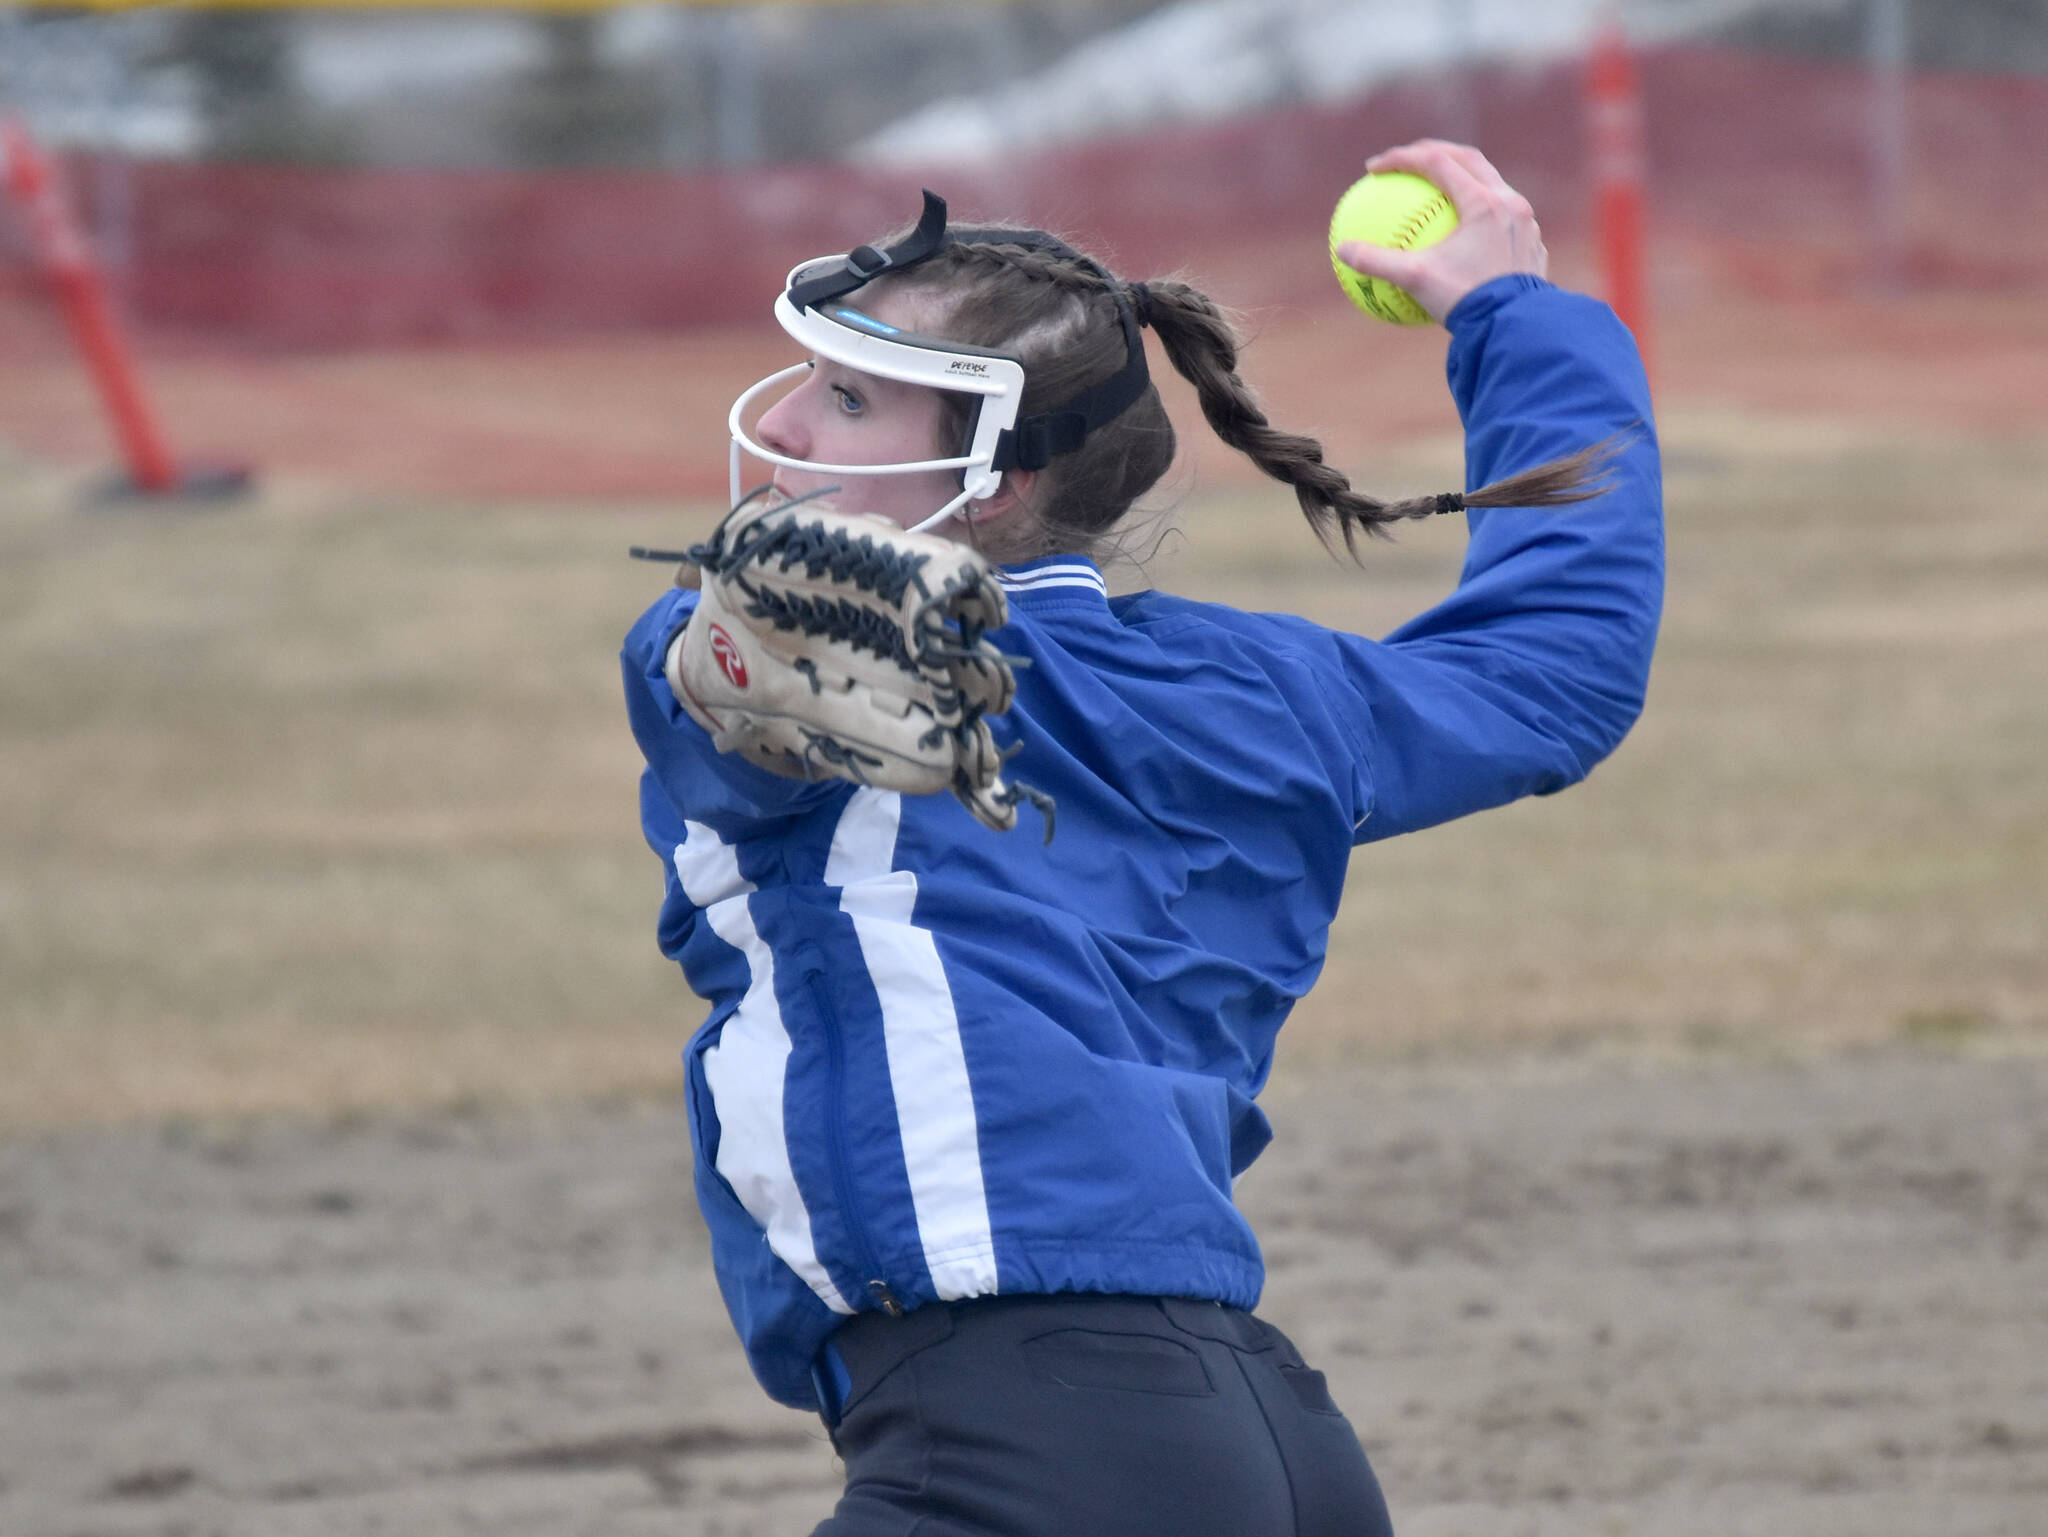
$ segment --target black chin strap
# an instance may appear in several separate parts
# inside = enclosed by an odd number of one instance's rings
[[[1137,315],[1123,285],[1103,267],[1046,232],[981,227],[948,231],[946,201],[926,188],[920,221],[912,233],[887,250],[864,244],[848,254],[842,267],[792,285],[787,296],[797,309],[817,307],[850,294],[884,271],[908,268],[928,259],[951,244],[998,244],[1051,252],[1082,266],[1101,279],[1116,308],[1127,357],[1120,371],[1051,410],[1019,421],[999,438],[991,468],[1034,470],[1044,467],[1053,457],[1079,449],[1089,433],[1113,421],[1141,397],[1150,381],[1139,329],[1146,317]]]

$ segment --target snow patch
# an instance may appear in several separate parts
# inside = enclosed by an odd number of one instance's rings
[[[1544,62],[1579,52],[1603,17],[1616,13],[1612,0],[1184,0],[1085,44],[1047,68],[998,88],[936,101],[851,147],[849,158],[886,164],[987,161],[1018,150],[1186,123],[1211,122],[1283,105],[1353,100],[1384,81],[1463,63]],[[1755,11],[1817,8],[1830,0],[1636,0],[1625,10],[1629,33],[1638,44],[1661,44],[1705,33]]]

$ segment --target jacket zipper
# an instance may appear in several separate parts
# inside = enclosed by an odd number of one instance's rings
[[[902,1317],[906,1311],[886,1280],[879,1278],[879,1264],[855,1203],[846,1144],[843,1107],[845,1098],[843,1043],[838,1019],[818,982],[816,970],[805,973],[805,984],[826,1031],[830,1084],[826,1108],[826,1128],[835,1192],[863,1275],[870,1278],[864,1284],[877,1305],[891,1317]]]

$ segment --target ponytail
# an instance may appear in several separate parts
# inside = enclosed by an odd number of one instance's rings
[[[1244,454],[1265,474],[1292,487],[1305,519],[1328,549],[1337,535],[1355,560],[1358,533],[1387,538],[1389,524],[1472,508],[1560,506],[1590,499],[1609,489],[1604,474],[1621,441],[1614,438],[1470,491],[1386,501],[1354,488],[1345,474],[1326,463],[1317,439],[1275,429],[1238,373],[1239,336],[1211,297],[1179,280],[1123,283],[1078,253],[1003,242],[1001,229],[976,229],[901,273],[883,272],[872,281],[877,290],[901,288],[935,304],[931,333],[1015,355],[1026,369],[1021,415],[1053,410],[1117,372],[1127,358],[1117,300],[1156,333],[1173,367],[1194,387],[1204,417],[1223,443]],[[1165,474],[1174,454],[1175,436],[1155,386],[1149,383],[1133,405],[1040,470],[1026,555],[1068,552],[1098,555],[1116,546],[1120,519]],[[969,409],[966,397],[952,397],[953,428],[964,431]]]
[[[1174,280],[1129,287],[1144,299],[1148,319],[1176,370],[1194,386],[1204,417],[1222,442],[1247,456],[1265,474],[1293,487],[1305,519],[1327,547],[1334,530],[1355,559],[1358,533],[1388,538],[1388,524],[1474,508],[1559,506],[1590,499],[1609,489],[1604,472],[1620,444],[1611,439],[1473,490],[1386,501],[1354,488],[1345,474],[1326,463],[1322,446],[1316,439],[1275,429],[1237,372],[1238,340],[1235,330],[1215,302],[1199,290]]]

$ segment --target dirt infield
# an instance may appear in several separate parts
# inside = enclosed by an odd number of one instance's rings
[[[1905,1537],[2039,1537],[2048,1503],[2048,1060],[1899,1050],[1848,1058],[1661,1069],[1511,1058],[1279,1082],[1269,1097],[1280,1139],[1240,1188],[1273,1270],[1264,1310],[1327,1370],[1385,1482],[1402,1537]],[[752,1385],[723,1315],[689,1200],[677,1109],[524,1118],[435,1116],[51,1137],[0,1148],[0,1278],[9,1302],[0,1347],[0,1526],[14,1537],[451,1533],[795,1537],[830,1510],[839,1475],[816,1421],[772,1406]]]

